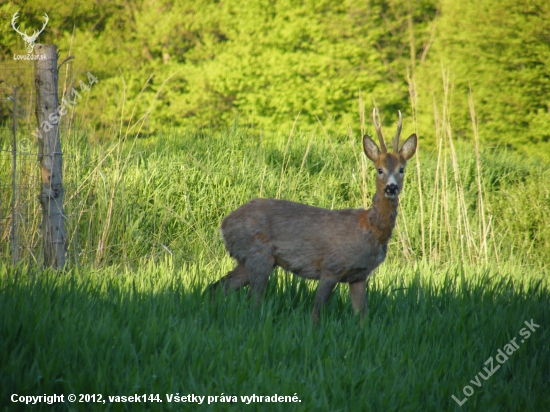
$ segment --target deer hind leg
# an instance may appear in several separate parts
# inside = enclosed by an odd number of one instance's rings
[[[269,277],[273,270],[275,265],[275,260],[273,256],[269,254],[257,252],[247,257],[246,268],[250,284],[250,288],[249,297],[255,299],[256,306],[259,304],[264,293],[268,282]]]
[[[209,287],[212,291],[216,289],[222,285],[225,293],[227,293],[229,289],[237,290],[243,287],[248,285],[250,283],[247,269],[243,263],[238,262],[237,266],[226,275],[216,282],[211,284]]]

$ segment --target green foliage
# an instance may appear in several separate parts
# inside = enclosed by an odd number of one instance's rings
[[[0,6],[6,23],[0,29],[3,39],[0,54],[8,58],[22,49],[23,43],[8,23],[8,17],[20,7],[22,29],[38,27],[42,13],[49,12],[50,24],[39,40],[59,44],[61,58],[75,54],[71,72],[65,70],[61,76],[76,83],[89,70],[101,80],[85,107],[87,122],[103,135],[112,136],[114,124],[138,125],[142,134],[179,126],[195,128],[227,126],[237,115],[240,122],[264,130],[288,130],[299,114],[298,127],[309,129],[320,121],[326,124],[337,122],[344,131],[349,118],[355,118],[357,96],[361,90],[369,108],[371,98],[390,112],[416,113],[419,133],[428,145],[435,145],[433,121],[433,99],[444,100],[442,83],[449,81],[449,94],[455,113],[453,126],[457,137],[469,139],[471,135],[468,94],[471,88],[480,125],[480,136],[484,141],[533,153],[548,149],[550,136],[550,8],[548,1],[446,0],[425,0],[418,2],[399,0],[338,1],[334,0],[297,2],[288,0],[251,2],[194,0],[185,2],[141,0],[89,3],[53,4],[40,0],[31,0],[22,7],[7,2]],[[417,95],[410,110],[409,78],[413,81]]]
[[[550,19],[550,2],[543,0],[513,0],[451,1],[441,0],[440,5],[440,15],[434,22],[436,29],[434,41],[424,65],[418,72],[420,110],[425,118],[423,127],[426,134],[433,125],[430,114],[433,110],[433,95],[441,96],[443,92],[441,77],[442,70],[447,72],[452,88],[453,126],[455,135],[459,137],[472,136],[468,97],[469,89],[472,89],[481,138],[487,142],[524,150],[538,144],[539,151],[550,149]]]
[[[408,43],[410,13],[419,37],[426,38],[425,27],[436,11],[432,1],[417,2],[409,9],[410,3],[401,0],[360,2],[356,1],[294,2],[288,1],[248,3],[245,8],[239,0],[217,3],[200,0],[185,3],[136,1],[70,8],[66,6],[51,7],[37,1],[27,4],[25,15],[38,14],[47,9],[52,17],[50,24],[58,29],[40,40],[59,43],[62,57],[70,52],[77,57],[73,64],[75,77],[89,70],[100,79],[101,86],[91,98],[88,120],[104,124],[118,118],[123,99],[127,107],[123,117],[125,122],[131,123],[131,112],[143,115],[154,100],[155,113],[150,118],[150,128],[157,129],[165,125],[216,126],[227,124],[237,113],[249,124],[271,129],[289,126],[299,112],[305,126],[315,125],[318,118],[324,121],[355,112],[355,104],[359,91],[375,96],[378,104],[391,109],[402,107],[407,98],[407,87],[404,72],[410,53]],[[162,83],[171,76],[171,81],[163,88]],[[10,12],[14,7],[4,6]]]

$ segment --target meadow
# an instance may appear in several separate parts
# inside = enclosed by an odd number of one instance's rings
[[[257,310],[247,300],[247,290],[205,297],[204,288],[232,268],[233,263],[224,250],[218,228],[224,216],[243,203],[257,196],[289,199],[328,208],[368,207],[374,192],[374,169],[362,152],[359,130],[318,129],[269,134],[236,124],[222,131],[177,129],[146,138],[130,138],[122,132],[113,142],[89,143],[85,128],[64,135],[68,261],[64,273],[41,269],[39,249],[28,248],[15,268],[9,262],[9,227],[2,227],[3,246],[0,267],[0,403],[3,410],[21,410],[29,408],[11,401],[11,395],[77,394],[102,395],[101,402],[34,404],[35,410],[240,410],[355,411],[378,410],[409,411],[425,410],[542,411],[550,408],[550,293],[547,267],[550,256],[550,207],[548,162],[477,144],[454,140],[445,119],[436,120],[436,148],[422,148],[409,163],[396,227],[386,259],[368,284],[368,315],[363,328],[354,316],[345,285],[337,287],[316,329],[310,319],[316,283],[294,278],[279,269],[271,278],[265,297]],[[39,218],[21,221],[20,236],[31,245],[38,245]],[[240,396],[296,396],[294,403],[250,402]],[[108,396],[128,396],[158,394],[161,402],[118,402]],[[167,396],[205,395],[202,404],[168,401]],[[28,202],[24,215],[39,216],[38,203]],[[0,168],[1,181],[10,181],[8,164]],[[412,133],[412,124],[405,119],[403,137]],[[509,352],[505,361],[499,351]]]
[[[17,189],[11,188],[11,79],[1,78],[4,103],[0,109],[0,410],[65,410],[470,411],[550,411],[550,207],[549,2],[541,0],[423,1],[386,0],[241,2],[117,0],[106,2],[49,2],[29,0],[22,5],[0,3],[3,63],[23,51],[24,41],[7,22],[19,8],[22,31],[41,26],[45,12],[52,18],[39,41],[58,45],[60,98],[90,72],[99,83],[61,120],[68,258],[63,272],[44,269],[41,249],[39,192],[33,102],[20,104]],[[233,209],[257,196],[287,199],[330,209],[370,207],[376,171],[363,153],[361,135],[375,131],[367,124],[362,96],[380,107],[387,141],[392,137],[398,108],[405,115],[402,139],[417,131],[420,149],[407,166],[397,221],[385,260],[368,282],[368,314],[363,325],[353,313],[346,284],[337,286],[316,328],[310,320],[317,283],[298,279],[279,269],[272,275],[264,298],[257,309],[247,300],[247,290],[209,296],[204,289],[234,267],[220,237],[219,224]],[[16,199],[19,263],[12,265],[10,204]],[[26,397],[64,395],[61,403],[25,405]]]

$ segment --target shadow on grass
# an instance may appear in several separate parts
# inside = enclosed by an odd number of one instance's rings
[[[167,394],[206,396],[202,402],[217,410],[240,410],[245,402],[240,396],[297,396],[301,402],[288,403],[258,401],[248,407],[271,410],[426,410],[510,410],[537,411],[549,409],[550,357],[550,294],[547,284],[539,279],[507,276],[497,271],[451,269],[440,273],[408,268],[396,276],[381,275],[371,280],[368,293],[369,315],[362,330],[351,308],[346,284],[336,288],[317,329],[312,327],[310,319],[316,284],[280,273],[271,277],[265,297],[257,309],[247,300],[247,289],[207,299],[203,296],[205,282],[183,270],[175,273],[165,268],[145,268],[137,273],[87,270],[59,275],[21,270],[15,281],[16,270],[4,267],[0,270],[2,318],[0,352],[0,388],[2,405],[10,410],[23,407],[10,401],[11,395],[101,394],[106,404],[57,405],[55,409],[137,410],[155,408],[196,409],[194,403],[168,403]],[[158,394],[163,403],[117,403],[108,396]],[[517,347],[502,364],[496,360],[500,350],[515,339]],[[484,370],[490,357],[497,369],[488,375]],[[528,328],[525,322],[541,326]],[[37,409],[51,408],[41,403]],[[461,408],[452,396],[463,402]]]

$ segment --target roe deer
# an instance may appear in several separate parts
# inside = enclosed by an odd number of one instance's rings
[[[349,283],[350,297],[355,314],[360,314],[362,321],[366,313],[366,281],[371,272],[381,264],[386,256],[387,246],[396,222],[399,194],[402,189],[406,162],[414,155],[417,145],[417,136],[413,133],[398,151],[402,120],[400,113],[393,145],[394,153],[388,153],[380,126],[376,121],[374,108],[373,120],[380,144],[380,149],[368,135],[363,136],[364,153],[376,166],[376,191],[370,209],[329,210],[284,200],[270,199],[255,199],[237,208],[223,220],[221,227],[222,235],[226,248],[231,256],[236,259],[237,266],[225,276],[211,285],[212,289],[222,285],[225,291],[250,285],[250,296],[254,296],[258,305],[267,284],[268,279],[276,265],[303,278],[319,280],[312,316],[314,325],[318,322],[321,308],[325,305],[337,283]]]

